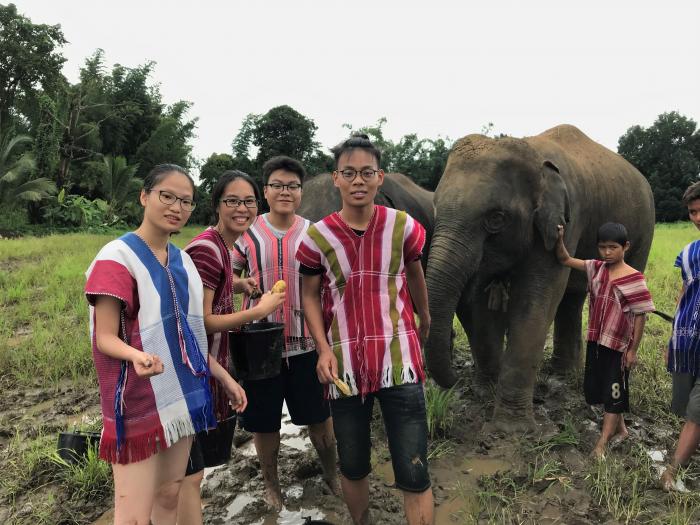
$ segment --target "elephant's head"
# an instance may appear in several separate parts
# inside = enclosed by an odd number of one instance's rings
[[[426,275],[432,323],[426,350],[428,368],[437,382],[443,386],[451,386],[457,379],[451,365],[451,334],[452,322],[458,302],[468,300],[477,282],[487,284],[492,278],[508,274],[537,242],[547,250],[553,250],[557,237],[557,225],[569,220],[569,205],[567,189],[555,164],[538,153],[523,140],[508,138],[493,139],[480,135],[471,135],[458,140],[450,153],[444,173],[435,194],[435,227]]]

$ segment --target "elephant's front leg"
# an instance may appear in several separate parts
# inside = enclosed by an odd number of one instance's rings
[[[581,363],[581,355],[582,339],[581,335],[582,317],[582,311],[586,296],[585,292],[566,292],[557,309],[554,330],[554,347],[552,359],[552,363],[555,373],[565,374],[578,368]]]
[[[463,326],[467,323],[470,327],[468,337],[475,364],[474,381],[472,387],[475,393],[483,399],[492,397],[499,376],[506,326],[506,314],[500,311],[493,311],[488,308],[488,293],[483,291],[484,287],[480,284],[478,288],[482,292],[475,294],[473,302],[467,304],[463,297],[457,310],[458,317]]]
[[[553,272],[546,272],[546,265],[539,265],[540,272],[536,274],[529,272],[524,273],[511,283],[511,298],[509,309],[507,347],[502,359],[493,418],[493,426],[508,431],[524,431],[536,429],[533,412],[533,393],[538,369],[541,362],[548,328],[553,319],[556,307],[564,290],[567,274],[555,268]]]

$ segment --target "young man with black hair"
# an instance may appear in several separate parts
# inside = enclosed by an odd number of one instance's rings
[[[369,523],[370,423],[374,399],[380,403],[389,444],[396,486],[403,491],[406,517],[409,525],[433,523],[433,499],[427,461],[427,424],[423,389],[424,373],[421,342],[426,340],[430,324],[426,287],[420,259],[425,239],[425,229],[406,213],[374,204],[374,198],[385,176],[380,166],[380,153],[365,135],[356,134],[334,149],[336,168],[332,177],[342,199],[342,210],[328,216],[309,228],[297,253],[303,276],[302,299],[308,325],[316,344],[318,355],[317,371],[319,380],[327,386],[339,456],[343,494],[355,525]],[[415,324],[413,302],[419,315],[420,329]]]
[[[285,348],[280,376],[268,379],[242,381],[248,395],[249,404],[242,417],[244,429],[254,433],[254,442],[261,465],[268,503],[279,511],[283,504],[277,470],[282,408],[285,400],[293,423],[300,426],[308,426],[310,439],[318,454],[322,466],[324,479],[332,493],[340,494],[336,472],[336,454],[329,408],[316,374],[317,357],[314,342],[307,327],[301,303],[301,277],[295,256],[302,239],[311,222],[295,214],[300,205],[305,171],[301,163],[289,157],[277,156],[268,160],[263,166],[264,196],[269,206],[270,212],[259,216],[247,231],[238,238],[231,256],[234,272],[240,275],[244,270],[248,276],[256,280],[262,290],[269,291],[278,280],[286,282],[286,297],[284,307],[267,316],[268,321],[285,323]],[[254,307],[257,301],[247,296],[244,300],[244,309]]]

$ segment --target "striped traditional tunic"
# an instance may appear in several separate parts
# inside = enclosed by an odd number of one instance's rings
[[[168,244],[168,265],[163,266],[143,240],[133,233],[128,233],[102,248],[86,272],[87,280],[85,291],[90,307],[90,328],[94,361],[99,382],[103,425],[99,456],[108,462],[125,464],[140,461],[169,446],[182,438],[216,426],[207,379],[207,342],[203,320],[203,305],[202,282],[190,257],[172,244]],[[98,350],[96,346],[94,308],[96,296],[107,295],[122,300],[121,336],[134,348],[159,356],[163,363],[164,373],[147,378],[138,377],[132,364],[109,357]]]
[[[238,273],[245,271],[247,275],[256,279],[261,289],[268,292],[277,280],[283,280],[287,283],[285,305],[268,316],[267,321],[285,323],[285,358],[316,350],[307,327],[301,306],[301,276],[299,272],[300,265],[295,256],[304,235],[311,224],[307,219],[297,216],[289,230],[280,238],[269,227],[263,216],[259,216],[253,224],[237,241],[232,252],[232,263],[234,270]],[[242,308],[247,309],[255,305],[258,301],[246,296]]]
[[[618,351],[625,352],[633,338],[634,316],[654,311],[654,305],[643,275],[637,272],[615,279],[610,279],[607,265],[601,260],[586,260],[585,263],[588,280],[589,302],[589,319],[587,340]]]
[[[364,235],[359,236],[344,222],[338,213],[334,213],[310,227],[297,253],[297,259],[306,267],[325,270],[321,277],[323,319],[327,339],[338,360],[340,377],[348,384],[354,394],[365,395],[393,385],[422,382],[425,376],[419,339],[417,335],[413,309],[405,272],[405,264],[419,259],[425,240],[425,229],[405,212],[375,205],[375,210]],[[339,395],[335,386],[329,385],[328,395],[336,399]]]
[[[233,300],[233,273],[231,263],[231,253],[222,237],[216,229],[210,227],[194,238],[185,249],[192,259],[198,271],[204,286],[214,291],[212,313],[216,315],[225,315],[235,312]],[[209,355],[219,363],[225,370],[229,370],[229,362],[228,331],[212,333],[208,335]],[[218,422],[227,419],[231,414],[228,397],[221,384],[212,377],[210,381],[210,386],[213,396],[216,415]]]
[[[700,245],[700,241],[694,241],[686,246],[678,256],[675,262],[675,266],[681,269],[684,291],[678,306],[674,319],[672,336],[669,343],[668,371],[679,373],[689,373],[695,376],[700,376]]]

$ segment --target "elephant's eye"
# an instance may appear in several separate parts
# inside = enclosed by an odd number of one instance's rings
[[[494,210],[489,212],[484,219],[484,227],[487,232],[492,233],[497,233],[501,231],[505,226],[507,221],[507,216],[504,211],[498,210]]]

